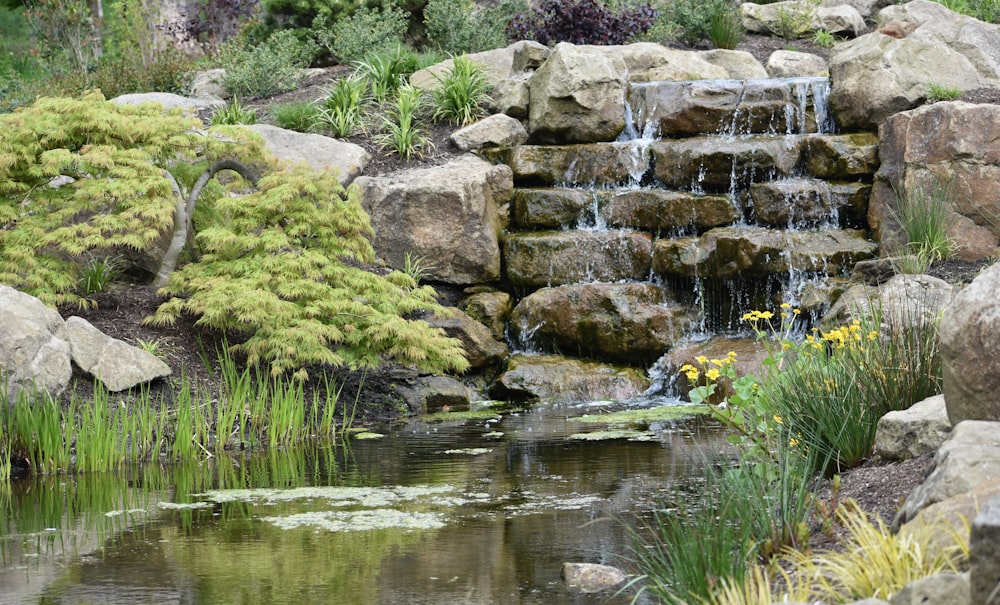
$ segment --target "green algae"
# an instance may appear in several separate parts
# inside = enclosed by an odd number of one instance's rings
[[[444,454],[455,455],[465,455],[476,456],[490,453],[494,450],[491,448],[463,448],[459,449],[450,449],[443,452]]]
[[[486,409],[475,410],[448,412],[439,412],[422,416],[423,420],[427,422],[462,421],[468,421],[472,420],[481,421],[498,421],[503,417],[496,410]]]
[[[385,435],[379,433],[369,432],[360,432],[353,435],[352,438],[356,440],[375,439],[379,439],[385,437]]]
[[[572,418],[569,421],[602,424],[613,426],[647,426],[655,422],[670,421],[710,413],[709,407],[704,405],[668,405],[651,408],[625,410],[603,414],[587,414]]]
[[[651,432],[628,429],[620,429],[618,430],[612,430],[596,431],[584,433],[576,433],[567,437],[568,440],[597,441],[625,439],[631,441],[653,441],[657,440],[657,436]]]

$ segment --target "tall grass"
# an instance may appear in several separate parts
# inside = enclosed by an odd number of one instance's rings
[[[950,183],[936,180],[929,184],[918,185],[908,189],[896,189],[896,209],[890,209],[890,216],[900,227],[907,238],[908,251],[916,256],[926,268],[938,260],[949,258],[953,252],[955,243],[947,234],[953,222],[954,191]]]
[[[368,96],[369,81],[364,77],[358,74],[353,74],[337,81],[327,92],[325,97],[317,107],[317,122],[319,126],[329,128],[336,137],[344,138],[354,135],[364,128],[364,106]]]
[[[395,103],[390,108],[387,116],[383,116],[383,128],[384,132],[377,137],[379,144],[384,148],[390,149],[406,160],[421,155],[427,149],[434,146],[417,123],[423,109],[424,103],[423,91],[409,84],[399,88]]]
[[[483,106],[490,99],[488,94],[492,87],[486,75],[483,67],[464,56],[456,56],[453,60],[453,67],[442,77],[438,77],[438,85],[433,94],[435,109],[433,119],[446,121],[464,126],[473,122],[485,113]]]

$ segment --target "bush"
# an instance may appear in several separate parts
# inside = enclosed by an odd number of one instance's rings
[[[238,36],[222,47],[219,60],[221,65],[226,71],[224,86],[233,96],[240,97],[265,96],[293,89],[301,79],[301,69],[309,65],[316,52],[315,44],[300,42],[291,31],[279,31],[267,39],[263,44],[253,45],[245,35]]]
[[[336,137],[344,138],[351,136],[363,127],[363,109],[367,96],[369,84],[367,79],[356,73],[339,80],[328,90],[326,95],[317,109],[317,120],[319,125],[330,129]]]
[[[647,32],[656,20],[657,13],[648,2],[638,2],[623,4],[615,10],[597,0],[542,0],[534,9],[514,15],[507,27],[507,38],[534,40],[547,45],[564,42],[605,45],[623,44],[632,37]]]
[[[674,0],[667,12],[667,19],[677,27],[676,38],[691,46],[697,45],[710,38],[713,17],[730,10],[728,0]]]
[[[745,38],[745,30],[743,26],[741,13],[737,7],[716,4],[717,10],[710,18],[708,35],[710,40],[716,48],[733,50]]]
[[[908,190],[896,191],[896,208],[889,211],[890,218],[896,222],[906,235],[908,249],[926,268],[935,262],[950,257],[954,248],[954,241],[949,237],[948,232],[953,223],[954,193],[951,184],[935,181],[929,186],[916,186]]]
[[[407,14],[402,10],[390,4],[380,10],[376,8],[361,8],[352,15],[334,23],[332,28],[325,27],[325,21],[315,31],[318,44],[331,53],[335,59],[345,64],[360,60],[371,53],[381,53],[400,46],[408,27]]]
[[[156,55],[150,63],[144,64],[136,60],[137,56],[124,55],[118,59],[102,58],[97,68],[87,79],[87,88],[99,88],[108,99],[124,94],[148,92],[166,92],[185,95],[190,89],[195,69],[194,63],[179,52],[175,51],[165,51]]]
[[[429,41],[438,49],[453,54],[466,54],[503,47],[507,44],[506,27],[506,19],[515,12],[513,1],[492,9],[485,10],[477,9],[472,0],[429,0],[424,12],[424,21]],[[525,9],[524,3],[520,3],[520,11]]]

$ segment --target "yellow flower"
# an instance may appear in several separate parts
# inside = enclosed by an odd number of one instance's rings
[[[777,415],[773,415],[773,420],[778,424],[783,424],[783,420],[782,420],[781,416]]]
[[[685,374],[689,381],[694,382],[698,380],[700,373],[698,369],[693,366],[689,364],[685,364],[680,368],[680,372]]]
[[[799,315],[801,314],[801,310],[797,308],[796,308],[792,311],[794,315]]]
[[[697,356],[695,359],[699,364],[704,365],[708,362],[708,358],[706,356],[702,355],[701,356]]]
[[[707,370],[705,374],[707,379],[711,381],[715,381],[719,378],[720,374],[719,370],[715,368]]]
[[[791,304],[789,303],[782,303],[779,307],[783,309],[787,309],[791,308]]]
[[[789,441],[789,446],[791,447],[795,447],[799,444],[799,440],[795,438],[791,438]]]

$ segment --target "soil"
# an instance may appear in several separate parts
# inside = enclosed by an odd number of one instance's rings
[[[223,344],[216,334],[201,329],[190,319],[183,319],[173,326],[160,327],[144,325],[142,320],[152,314],[162,300],[151,286],[140,284],[119,284],[110,291],[93,297],[98,306],[92,309],[62,309],[63,316],[80,315],[110,336],[135,344],[157,343],[157,353],[162,355],[171,367],[174,377],[183,376],[216,394],[219,389],[219,373],[203,363],[204,352],[214,360],[214,352]],[[873,458],[860,467],[843,473],[838,499],[854,498],[864,510],[889,522],[908,493],[925,478],[931,466],[930,455],[900,463],[889,463]],[[373,372],[363,377],[349,372],[324,369],[346,386],[344,392],[353,397],[358,394],[362,405],[355,424],[382,425],[399,419],[404,408],[392,390],[389,372]],[[447,140],[453,129],[436,124],[428,133],[434,146],[421,157],[408,162],[385,152],[369,137],[353,137],[351,141],[367,149],[374,159],[365,171],[369,174],[386,174],[408,167],[442,164],[460,152]],[[311,77],[295,90],[269,98],[250,101],[247,105],[257,110],[258,120],[264,123],[274,123],[269,107],[275,104],[315,100],[323,97],[330,83],[349,72],[348,68],[338,65]],[[748,35],[738,49],[748,51],[764,64],[775,49],[792,49],[827,56],[829,51],[805,41],[789,41],[764,36]],[[985,265],[948,261],[934,266],[931,273],[956,284],[968,283]],[[982,89],[965,93],[963,100],[980,103],[1000,103],[1000,90]],[[814,539],[814,546],[834,544],[838,536],[834,533],[817,535]],[[153,385],[153,389],[169,397],[174,383],[164,380]],[[80,380],[73,385],[77,393],[86,396],[91,388],[88,381]],[[821,500],[834,501],[834,496],[828,484],[820,494]]]

